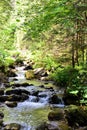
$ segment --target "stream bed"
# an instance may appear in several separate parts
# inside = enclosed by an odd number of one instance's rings
[[[32,93],[32,92],[39,91],[39,98],[37,102],[37,97],[33,95],[30,95],[28,99],[23,102],[19,102],[17,106],[18,107],[11,108],[4,105],[1,107],[0,108],[1,112],[2,110],[4,114],[4,122],[7,123],[18,123],[22,125],[22,126],[21,130],[35,130],[35,129],[39,124],[48,120],[48,114],[51,110],[51,107],[64,107],[64,102],[63,104],[62,98],[63,90],[61,90],[57,87],[51,82],[47,82],[36,80],[26,80],[25,75],[25,71],[22,69],[25,67],[16,67],[17,72],[16,70],[17,77],[14,78],[18,79],[13,83],[27,83],[32,84],[26,87],[21,87],[19,88],[24,89]],[[60,99],[60,103],[56,104],[53,104],[49,103],[49,100],[51,96],[53,93],[57,94]],[[9,82],[14,82],[13,81],[14,77],[10,77],[9,77]],[[50,91],[49,87],[53,87],[54,91]],[[40,87],[44,85],[46,87]]]

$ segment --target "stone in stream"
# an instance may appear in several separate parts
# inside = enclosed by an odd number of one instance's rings
[[[4,118],[4,116],[3,112],[0,111],[0,119]]]
[[[15,71],[11,69],[7,71],[7,76],[10,77],[16,77],[17,76],[15,72],[13,72]]]
[[[25,67],[24,70],[29,70],[33,69],[32,65],[29,65]]]
[[[15,68],[14,64],[10,64],[8,67],[11,69],[15,69]]]
[[[11,87],[16,88],[17,87],[21,87],[21,84],[17,83],[13,84],[12,83]]]
[[[30,94],[33,96],[38,96],[39,92],[39,90],[33,90]]]
[[[85,109],[80,107],[75,108],[77,107],[73,107],[69,108],[66,108],[65,112],[66,116],[67,121],[68,119],[68,124],[72,127],[77,127],[81,126],[82,127],[87,126],[87,110],[83,110]]]
[[[46,87],[44,85],[40,85],[37,87],[44,88]]]
[[[73,104],[74,105],[79,105],[79,97],[77,95],[70,93],[64,93],[63,98],[64,104],[67,105]]]
[[[29,86],[33,86],[33,84],[30,84],[26,82],[22,83],[21,82],[21,86],[25,87]]]
[[[4,73],[0,72],[0,83],[6,83],[8,80],[8,78]]]
[[[7,101],[4,103],[9,107],[14,108],[12,107],[17,107],[17,102],[13,102]]]
[[[0,95],[4,95],[4,89],[2,88],[0,88]]]
[[[0,119],[0,128],[1,128],[2,128],[3,124],[3,119]],[[0,130],[3,130],[1,129],[0,129]]]
[[[37,130],[62,130],[57,126],[59,125],[54,122],[53,123],[49,122],[50,123],[46,122],[43,122],[43,123],[39,125],[36,129]]]
[[[4,102],[8,99],[8,95],[0,95],[0,102]]]
[[[0,129],[2,129],[3,124],[3,120],[4,116],[3,112],[0,112]]]
[[[21,130],[21,125],[16,123],[9,123],[11,124],[7,124],[4,128],[4,130]]]
[[[29,97],[27,94],[23,93],[21,94],[23,95],[18,95],[14,94],[8,95],[8,97],[6,101],[20,101],[18,102],[23,101],[24,101],[28,99]]]
[[[10,90],[7,90],[5,94],[8,95],[13,94],[22,95],[20,94],[24,93],[28,95],[30,94],[30,92],[24,89],[14,89]]]
[[[35,85],[31,84],[24,82],[26,83],[16,83],[11,85],[12,88],[16,88],[17,86],[17,88],[20,87],[24,87],[33,86]]]
[[[61,103],[61,99],[55,94],[53,94],[49,99],[49,103],[53,104],[57,104]]]
[[[48,117],[49,120],[52,121],[57,121],[65,119],[64,118],[64,111],[60,109],[57,110],[49,112]]]

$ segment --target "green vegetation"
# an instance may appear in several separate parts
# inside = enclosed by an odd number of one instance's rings
[[[16,0],[10,1],[12,0],[2,0],[4,1],[0,1],[0,69],[3,66],[7,67],[9,64],[13,64],[15,60],[15,58],[17,62],[21,61],[22,57],[24,60],[25,58],[33,60],[35,64],[34,63],[34,68],[39,67],[43,67],[48,71],[49,71],[51,79],[55,81],[55,83],[61,87],[65,87],[69,93],[74,93],[74,91],[78,93],[82,93],[86,98],[87,94],[86,90],[87,86],[87,78],[86,80],[87,74],[87,4],[86,0],[69,0],[71,1],[65,0],[29,0],[31,1],[25,0],[19,0],[21,1]]]

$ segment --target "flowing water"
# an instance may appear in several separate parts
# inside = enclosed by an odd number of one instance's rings
[[[22,125],[23,127],[22,126],[21,130],[35,130],[35,127],[39,125],[42,121],[43,122],[47,121],[48,114],[51,110],[51,105],[53,105],[48,103],[49,98],[52,94],[53,92],[40,87],[38,86],[45,84],[43,85],[47,87],[52,86],[54,88],[54,92],[59,95],[60,99],[60,103],[58,104],[54,104],[54,107],[64,107],[63,100],[62,102],[61,96],[63,92],[63,91],[58,89],[57,87],[52,84],[52,82],[47,82],[49,83],[42,82],[38,80],[26,80],[25,75],[25,71],[22,69],[25,67],[18,67],[16,68],[17,72],[16,71],[17,75],[17,78],[16,76],[17,81],[14,81],[16,83],[22,83],[26,82],[30,84],[34,84],[33,85],[25,87],[20,87],[27,90],[30,92],[39,90],[39,100],[37,103],[37,97],[35,96],[29,96],[29,99],[23,102],[18,103],[18,106],[14,108],[7,107],[5,104],[4,106],[0,108],[4,113],[5,117],[4,118],[4,122],[7,123],[18,123]],[[9,80],[11,82],[13,82],[13,78],[14,80],[14,77],[10,77]]]

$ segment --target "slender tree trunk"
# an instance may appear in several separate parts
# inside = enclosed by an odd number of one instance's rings
[[[79,53],[78,55],[79,48],[78,50],[79,46],[79,31],[78,33],[79,25],[79,21],[77,19],[77,23],[76,27],[77,31],[76,36],[76,62],[79,67]]]
[[[86,51],[86,66],[87,64],[87,49]]]
[[[75,48],[74,44],[75,40],[74,42],[74,37],[73,35],[72,42],[72,66],[74,69],[75,65]]]
[[[77,35],[76,38],[76,62],[79,67],[79,60],[78,51],[79,43],[78,45],[79,40],[78,37],[78,33],[75,35]]]

